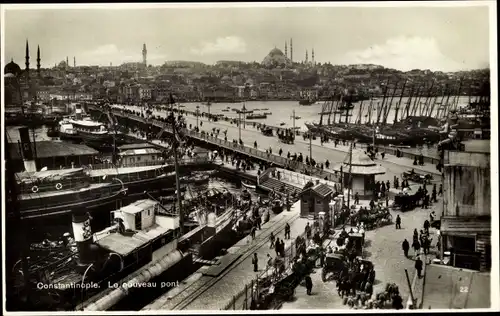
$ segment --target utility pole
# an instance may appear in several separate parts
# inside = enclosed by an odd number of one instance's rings
[[[353,142],[350,143],[349,156],[349,169],[347,183],[348,195],[347,206],[349,209],[350,205],[350,198],[352,186],[351,185],[351,181],[352,163],[353,146]]]
[[[199,115],[199,107],[197,104],[196,109],[196,123],[197,129],[198,131],[198,127],[199,121],[198,123]]]
[[[313,133],[309,132],[309,148],[310,152],[309,157],[310,155],[310,162],[312,159],[312,134]]]
[[[238,111],[238,124],[239,140],[237,141],[241,140],[241,111]]]

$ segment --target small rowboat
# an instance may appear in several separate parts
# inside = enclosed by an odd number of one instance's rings
[[[255,190],[256,188],[256,186],[254,185],[249,184],[244,182],[243,180],[241,183],[243,187],[247,188],[248,189]]]

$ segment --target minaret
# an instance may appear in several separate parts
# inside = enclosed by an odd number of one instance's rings
[[[288,57],[287,48],[287,43],[285,40],[285,57]]]
[[[29,45],[28,40],[26,40],[26,47],[25,60],[25,64],[26,68],[25,68],[29,75],[29,64],[30,66],[29,59],[30,61]]]
[[[76,57],[74,55],[74,67],[76,67]]]
[[[292,37],[290,40],[290,59],[293,64],[293,46]]]
[[[306,50],[305,57],[305,64],[309,63],[308,62],[308,50]]]
[[[314,49],[314,48],[312,50],[312,63],[314,66],[315,62]]]
[[[143,47],[142,53],[143,59],[143,63],[146,67],[147,63],[147,52],[146,45],[144,42]]]
[[[38,44],[37,51],[37,75],[40,76],[41,69],[41,65],[40,48]]]
[[[69,68],[69,60],[67,55],[66,60],[66,68]]]

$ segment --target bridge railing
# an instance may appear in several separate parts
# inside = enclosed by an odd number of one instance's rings
[[[211,136],[207,133],[200,133],[193,130],[183,129],[184,134],[196,139],[206,141],[211,143],[231,150],[237,152],[258,158],[282,166],[288,166],[297,170],[307,170],[308,172],[321,178],[326,177],[331,180],[335,177],[330,171],[319,168],[306,165],[306,164],[273,154],[264,152],[265,151],[248,146],[242,145],[219,138],[216,136]],[[144,118],[134,114],[123,112],[120,110],[115,110],[116,114],[138,121],[145,123],[150,123],[162,128],[171,133],[172,129],[163,122],[152,118]]]
[[[414,160],[416,156],[418,158],[420,154],[409,152],[399,148],[395,147],[390,147],[386,146],[376,145],[377,149],[384,151],[389,154],[396,155],[397,150],[399,149],[402,157],[405,157]],[[111,110],[114,112],[112,113],[124,116],[134,119],[139,119],[144,123],[148,122],[152,122],[156,125],[162,127],[165,123],[157,120],[153,118],[147,119],[141,117],[124,111],[121,109],[116,109],[116,108]],[[439,158],[435,157],[427,156],[424,155],[424,162],[430,163],[435,165],[439,163]],[[361,148],[365,148],[369,145],[365,144],[358,144]],[[192,112],[186,111],[184,111],[190,113]]]

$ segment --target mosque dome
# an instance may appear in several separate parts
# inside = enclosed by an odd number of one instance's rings
[[[290,63],[290,61],[280,49],[274,47],[264,59],[261,64],[267,67],[273,67],[284,66]]]
[[[15,63],[14,63],[12,59],[11,62],[7,64],[4,68],[4,74],[12,74],[16,76],[18,76],[21,72],[21,68]]]

